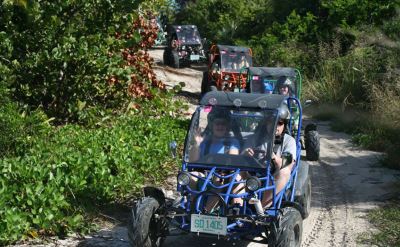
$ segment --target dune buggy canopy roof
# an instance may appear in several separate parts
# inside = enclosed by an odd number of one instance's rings
[[[171,25],[169,31],[172,35],[172,33],[176,33],[178,39],[185,45],[201,45],[201,38],[196,25]]]
[[[248,69],[251,74],[256,75],[265,76],[278,77],[282,76],[291,77],[296,77],[297,74],[295,69],[294,68],[284,67],[249,67]]]
[[[231,107],[259,108],[262,109],[275,109],[279,108],[283,104],[284,104],[287,98],[286,96],[275,94],[250,94],[233,92],[219,91],[211,91],[204,95],[199,104],[204,106],[211,105]]]
[[[229,52],[242,53],[251,54],[251,49],[247,47],[234,46],[222,45],[217,45],[218,48],[220,53],[223,51]]]

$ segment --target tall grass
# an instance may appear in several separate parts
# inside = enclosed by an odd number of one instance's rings
[[[368,217],[370,221],[378,231],[374,232],[370,231],[363,234],[358,238],[359,242],[369,246],[400,246],[400,209],[398,201],[394,201],[386,206],[373,210],[369,212]]]
[[[334,121],[333,127],[338,130],[344,130],[352,134],[355,142],[367,148],[387,152],[383,163],[389,167],[400,168],[400,125],[400,80],[398,68],[400,64],[400,47],[384,47],[377,45],[361,45],[352,49],[345,55],[341,54],[341,45],[339,40],[335,40],[330,43],[323,43],[319,45],[317,62],[314,67],[314,73],[308,74],[304,84],[304,97],[319,103],[338,105],[340,109],[328,112],[326,108],[322,108],[324,119],[329,115]]]

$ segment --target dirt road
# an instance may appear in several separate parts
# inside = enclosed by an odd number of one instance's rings
[[[358,234],[372,229],[365,217],[368,210],[374,208],[380,203],[395,196],[394,187],[400,176],[400,172],[379,167],[376,163],[382,154],[376,152],[366,151],[352,145],[348,135],[331,131],[328,122],[317,122],[321,139],[321,157],[319,162],[309,162],[312,176],[312,208],[310,216],[303,223],[302,246],[316,247],[325,246],[361,246],[356,241]],[[175,69],[162,65],[162,50],[152,50],[151,55],[155,60],[155,70],[159,79],[171,86],[182,81],[186,84],[182,96],[187,98],[190,102],[195,103],[199,94],[202,76],[202,71],[206,68],[200,65],[189,68]],[[103,230],[91,236],[87,236],[84,240],[72,239],[58,241],[45,246],[109,246],[116,247],[129,246],[127,239],[127,231],[125,225],[121,224],[111,224]],[[179,246],[201,247],[205,246],[243,246],[254,247],[267,245],[253,242],[226,242],[194,235],[182,235],[168,237],[165,244],[166,247]],[[192,105],[190,109],[192,112],[196,108]]]

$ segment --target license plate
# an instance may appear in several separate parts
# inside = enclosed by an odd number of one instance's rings
[[[226,235],[227,233],[227,219],[226,217],[222,217],[207,215],[192,214],[191,217],[191,232],[196,232],[212,234],[219,235]]]
[[[200,56],[198,55],[190,55],[190,60],[199,60],[200,58]]]

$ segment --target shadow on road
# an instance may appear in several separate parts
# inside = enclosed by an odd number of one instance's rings
[[[200,97],[200,93],[195,93],[187,91],[183,91],[183,90],[176,95],[185,98],[190,104],[197,105],[199,104]]]

